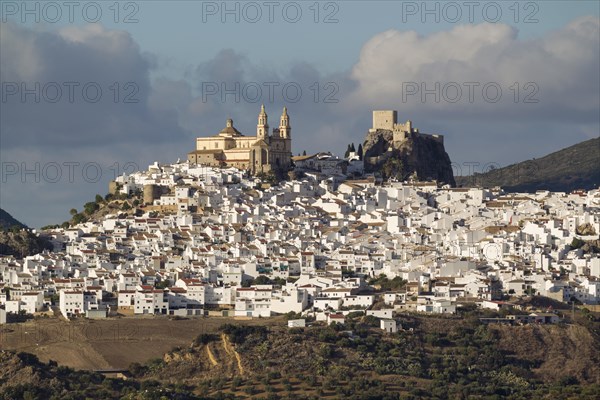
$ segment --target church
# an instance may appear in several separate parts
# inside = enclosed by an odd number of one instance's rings
[[[224,167],[229,166],[249,171],[253,174],[264,173],[272,171],[287,171],[291,164],[291,131],[290,120],[285,106],[280,119],[279,128],[274,128],[271,135],[269,132],[268,117],[263,104],[258,117],[256,136],[245,136],[234,127],[232,119],[227,119],[225,128],[215,135],[207,137],[197,137],[196,142],[196,149],[188,154],[188,159],[190,163]]]

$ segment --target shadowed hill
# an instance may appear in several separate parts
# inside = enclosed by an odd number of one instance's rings
[[[22,228],[26,228],[26,225],[17,220],[4,210],[0,208],[0,230],[6,230],[15,227],[19,229]]]
[[[12,255],[21,258],[39,253],[45,250],[52,250],[53,247],[49,240],[44,237],[34,234],[28,227],[17,220],[4,210],[0,209],[0,255]]]
[[[484,173],[471,176],[456,177],[457,185],[462,186],[478,186],[487,187],[500,186],[510,192],[534,192],[538,190],[546,190],[564,192],[568,192],[579,189],[591,190],[600,187],[600,138],[595,138],[555,152],[538,159],[529,160],[493,170]]]

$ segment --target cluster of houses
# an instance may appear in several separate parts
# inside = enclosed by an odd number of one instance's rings
[[[141,196],[137,210],[110,209],[101,219],[86,222],[68,229],[57,228],[47,232],[52,238],[55,250],[20,259],[0,257],[0,307],[7,313],[38,313],[55,306],[67,318],[82,316],[101,318],[115,313],[128,314],[203,315],[210,311],[232,316],[264,317],[291,312],[314,315],[318,319],[333,321],[353,310],[377,311],[383,321],[390,320],[393,311],[411,311],[431,313],[455,313],[462,304],[471,303],[493,308],[508,296],[542,295],[566,302],[577,300],[587,305],[600,303],[600,256],[572,244],[598,239],[600,228],[600,190],[572,193],[504,194],[501,189],[453,188],[430,182],[376,184],[374,177],[355,180],[314,170],[314,166],[337,168],[333,158],[323,155],[298,161],[306,165],[302,178],[268,186],[234,168],[214,168],[183,162],[170,165],[152,164],[147,171],[121,175],[112,185],[112,192]],[[404,283],[391,290],[382,290],[382,277]]]

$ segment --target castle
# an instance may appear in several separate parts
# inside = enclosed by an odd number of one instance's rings
[[[280,119],[279,128],[274,128],[271,135],[269,135],[268,117],[263,104],[259,113],[256,136],[245,136],[234,127],[232,119],[227,119],[225,128],[215,135],[207,137],[197,137],[196,142],[196,149],[188,154],[188,159],[191,163],[215,166],[230,166],[249,171],[253,174],[264,173],[272,171],[287,171],[291,164],[291,131],[290,120],[285,106]]]
[[[397,111],[393,110],[377,110],[373,112],[373,127],[369,131],[370,133],[374,133],[378,130],[383,130],[392,131],[393,135],[393,143],[400,143],[411,137],[420,136],[426,136],[443,144],[443,135],[435,135],[423,134],[419,132],[419,129],[413,128],[412,121],[408,120],[405,124],[397,123]]]

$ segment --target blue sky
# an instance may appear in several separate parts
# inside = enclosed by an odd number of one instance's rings
[[[291,115],[294,152],[344,151],[348,142],[360,142],[369,126],[372,109],[396,109],[401,120],[411,119],[421,131],[444,134],[447,151],[460,172],[465,163],[504,165],[544,154],[599,135],[600,82],[599,3],[595,1],[565,1],[431,2],[371,1],[227,2],[228,10],[239,10],[224,16],[224,2],[176,1],[120,1],[77,2],[72,22],[63,6],[59,16],[47,2],[1,2],[0,64],[3,95],[0,112],[0,160],[3,166],[0,206],[33,227],[65,220],[71,207],[79,207],[98,193],[105,194],[108,180],[129,163],[144,168],[153,161],[171,162],[186,156],[196,136],[217,133],[230,115],[241,132],[253,135],[260,103],[265,102],[273,126],[285,104]],[[64,93],[58,102],[52,102],[52,81],[65,89],[65,81],[78,83],[72,103]],[[81,88],[91,82],[103,89],[101,101],[91,102],[82,97]],[[91,179],[80,171],[88,162],[100,167],[100,179]],[[40,84],[40,102],[32,95],[20,96],[21,83],[30,89]],[[239,99],[222,93],[221,88],[237,88],[245,90]],[[281,91],[288,86],[303,91],[297,100]],[[503,91],[500,99],[492,102],[484,88]],[[60,178],[48,179],[55,162],[62,167]],[[77,163],[74,179],[67,179],[67,163]],[[273,100],[266,95],[268,83],[275,85]],[[263,91],[257,101],[251,92],[258,85]],[[468,98],[469,84],[475,83],[473,100]],[[39,9],[38,20],[24,9]],[[94,20],[98,6],[102,14],[95,23],[85,22]],[[214,95],[207,91],[216,84],[219,89]],[[128,95],[137,103],[124,102]],[[271,6],[273,22],[268,21]]]
[[[496,7],[490,4],[499,4],[501,13],[498,23],[506,23],[516,27],[523,38],[537,36],[558,28],[576,17],[587,15],[599,15],[599,6],[597,1],[522,1],[516,6],[517,1],[481,2],[468,6],[466,1],[433,2],[413,1],[322,1],[315,7],[315,1],[298,1],[303,16],[293,23],[296,7],[283,8],[288,2],[283,1],[268,7],[264,1],[250,2],[261,7],[247,7],[243,2],[231,1],[223,8],[223,1],[151,1],[123,2],[118,15],[119,23],[114,23],[115,11],[104,6],[101,22],[111,29],[124,29],[131,33],[142,49],[153,53],[181,68],[200,63],[227,46],[245,52],[256,62],[264,61],[281,65],[299,60],[312,63],[326,72],[347,68],[357,61],[360,48],[372,36],[387,29],[412,30],[424,35],[445,30],[462,23],[496,21]],[[82,13],[75,12],[76,25],[85,25]],[[273,23],[269,22],[269,10],[273,10]],[[254,23],[257,8],[262,14]],[[56,25],[66,25],[68,21],[64,18]],[[228,10],[235,10],[236,4],[239,12],[227,13]],[[137,8],[128,5],[135,2]],[[164,73],[171,73],[167,67]]]
[[[264,62],[281,67],[299,61],[309,62],[324,72],[329,73],[349,68],[356,62],[362,45],[376,34],[389,29],[412,30],[424,35],[449,29],[458,24],[477,23],[496,20],[518,28],[520,38],[535,37],[559,28],[577,17],[588,15],[599,16],[599,3],[593,0],[559,1],[427,1],[320,1],[317,8],[314,1],[274,1],[272,6],[264,1],[166,1],[162,0],[122,1],[117,12],[113,1],[100,1],[102,13],[101,23],[110,29],[128,31],[143,50],[158,56],[159,67],[155,73],[178,78],[189,67],[210,59],[223,48],[232,48],[244,53],[254,62]],[[46,20],[40,8],[40,24],[34,24],[34,15],[24,15],[26,7],[20,7],[15,15],[6,15],[7,19],[19,21],[24,17],[27,25],[49,26],[54,27],[73,25],[87,25],[82,8],[73,8],[74,24],[69,23],[67,8],[61,7],[62,17],[56,23],[48,24],[53,15],[50,9]],[[292,3],[299,3],[302,16],[294,23],[296,6],[283,7]],[[89,8],[89,18],[94,19],[94,8]],[[255,18],[256,10],[260,10],[260,18]],[[258,4],[258,8],[243,3]],[[274,15],[270,23],[269,10]],[[502,14],[497,18],[496,10]],[[237,8],[237,12],[227,13]]]

